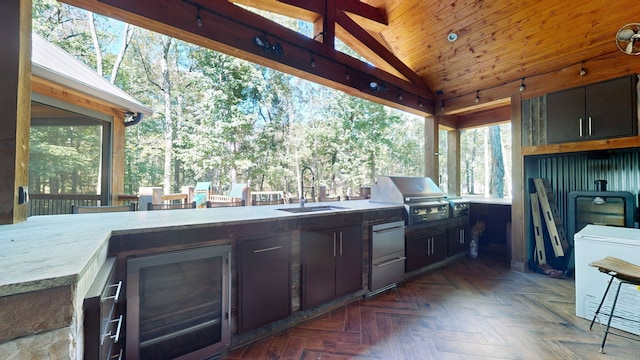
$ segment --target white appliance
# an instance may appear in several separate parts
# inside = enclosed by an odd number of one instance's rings
[[[588,225],[574,235],[575,267],[576,316],[591,320],[600,302],[611,276],[601,272],[596,268],[588,265],[592,262],[610,256],[635,264],[640,265],[640,229],[593,225]],[[640,287],[629,285],[622,285],[614,314],[625,318],[614,317],[611,323],[612,327],[640,336]],[[601,311],[609,314],[618,283],[615,279]],[[606,324],[608,317],[601,314],[600,319],[601,323]]]

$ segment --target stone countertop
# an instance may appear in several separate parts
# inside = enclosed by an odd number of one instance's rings
[[[128,234],[183,229],[193,227],[221,226],[246,222],[259,222],[349,213],[388,208],[396,208],[400,206],[370,202],[366,199],[344,202],[307,203],[307,207],[330,205],[345,208],[334,210],[295,214],[277,209],[300,206],[296,204],[274,205],[262,206],[172,210],[41,216],[29,217],[27,221],[16,224],[0,226],[0,297],[61,286],[74,285],[83,277],[92,279],[106,257],[109,239],[112,234]]]

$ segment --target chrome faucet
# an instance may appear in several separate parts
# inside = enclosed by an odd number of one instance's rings
[[[304,175],[306,170],[310,170],[308,171],[311,172],[312,178],[312,188],[311,193],[312,199],[313,201],[314,193],[313,188],[313,184],[315,181],[315,175],[311,168],[307,166],[304,166],[301,173],[301,192],[300,203],[300,207],[304,207],[304,205],[306,201],[304,195],[305,188],[304,185]]]

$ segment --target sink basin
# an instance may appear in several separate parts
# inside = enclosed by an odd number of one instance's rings
[[[346,209],[345,207],[326,205],[320,205],[316,206],[295,207],[287,208],[281,208],[276,210],[284,211],[292,213],[308,213],[313,212],[330,211],[342,209]]]

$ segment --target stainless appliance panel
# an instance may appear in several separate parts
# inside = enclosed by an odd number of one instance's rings
[[[372,262],[371,274],[372,273],[370,286],[372,294],[377,293],[386,289],[394,286],[399,282],[403,280],[405,275],[405,259],[406,259],[404,250],[394,253],[379,258]]]
[[[371,247],[370,279],[369,283],[370,295],[378,293],[394,286],[404,279],[405,270],[405,228],[404,221],[397,221],[372,226]]]
[[[401,251],[404,251],[405,247],[404,242],[404,234],[405,230],[404,221],[398,221],[396,222],[376,225],[372,226],[372,258],[376,259],[383,256]]]
[[[391,176],[379,176],[376,182],[371,188],[371,201],[376,202],[403,204],[409,202],[419,202],[434,199],[443,198],[444,194],[440,188],[428,177],[413,177]]]

